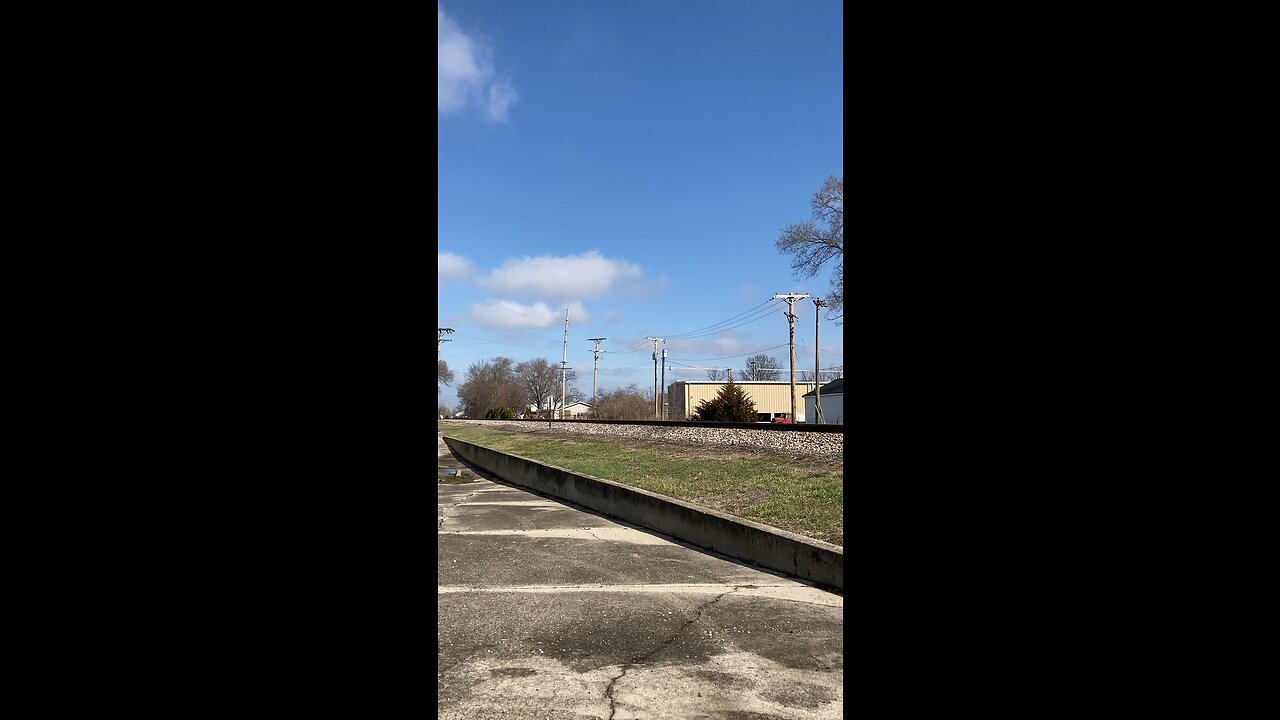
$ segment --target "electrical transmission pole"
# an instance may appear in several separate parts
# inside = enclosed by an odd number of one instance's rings
[[[821,299],[812,299],[815,306],[815,419],[815,423],[820,424],[824,422],[823,411],[820,396],[820,390],[822,383],[820,372],[819,359],[819,340],[820,308],[825,305]]]
[[[648,337],[647,339],[654,343],[652,356],[654,361],[655,381],[655,419],[660,418],[659,409],[659,405],[658,384],[659,380],[658,369],[658,360],[657,345],[661,338],[653,337]]]
[[[663,340],[662,361],[662,383],[661,381],[662,398],[660,403],[661,407],[661,412],[660,419],[665,420],[667,419],[667,413],[665,393],[666,388],[665,381],[666,360],[667,360],[666,340]]]
[[[665,420],[670,418],[669,400],[667,403],[666,416]],[[671,370],[673,374],[673,378],[675,377],[675,373],[676,369],[673,367],[668,367],[664,366],[666,370]]]
[[[797,316],[794,312],[794,304],[797,300],[811,297],[807,294],[788,293],[790,294],[774,294],[773,299],[783,299],[789,304],[787,315],[789,323],[790,347],[790,359],[791,369],[790,374],[791,418],[792,422],[796,422],[795,366],[796,362],[794,333],[794,323]]]
[[[598,365],[598,360],[599,354],[606,351],[600,349],[599,345],[601,341],[608,339],[606,338],[590,338],[589,340],[595,342],[595,347],[592,351],[594,354],[593,377],[593,411],[596,403],[597,391]]]
[[[560,412],[560,419],[564,419],[566,403],[566,390],[567,356],[567,345],[568,323],[569,310],[566,308],[564,339],[564,346],[562,360],[562,400]]]
[[[454,329],[450,328],[438,328],[439,337],[438,338],[438,364],[439,362],[439,358],[440,348],[443,342],[447,342],[452,340],[443,338],[444,334],[450,334],[454,332]]]

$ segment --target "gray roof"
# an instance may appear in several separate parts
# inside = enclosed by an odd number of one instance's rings
[[[843,378],[833,380],[833,381],[821,387],[819,392],[823,395],[829,395],[843,394]],[[803,395],[802,397],[810,397],[815,395],[815,391],[811,391]]]

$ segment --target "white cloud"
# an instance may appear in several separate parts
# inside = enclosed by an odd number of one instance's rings
[[[491,327],[510,329],[547,328],[564,325],[566,306],[569,311],[569,320],[571,324],[589,321],[590,317],[581,303],[574,302],[555,307],[539,302],[528,305],[506,300],[496,300],[485,304],[472,305],[470,309],[471,318],[480,324]]]
[[[451,252],[438,252],[438,283],[442,283],[448,280],[464,279],[472,270],[472,263],[464,257]]]
[[[537,298],[578,300],[600,296],[614,289],[620,289],[619,282],[637,280],[643,276],[643,268],[624,260],[606,258],[594,250],[581,255],[526,257],[506,260],[503,265],[478,280],[479,284],[494,292],[509,296],[529,295]]]
[[[519,96],[516,90],[506,81],[499,81],[490,85],[488,89],[488,102],[486,108],[490,117],[499,122],[508,122],[508,111],[511,105],[515,103]]]
[[[492,44],[479,35],[469,35],[461,30],[455,21],[446,16],[442,6],[438,4],[438,113],[461,112],[472,103],[483,108],[488,117],[499,122],[507,122],[510,108],[520,96],[508,79],[495,80]]]

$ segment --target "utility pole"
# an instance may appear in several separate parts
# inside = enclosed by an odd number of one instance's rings
[[[595,342],[595,348],[590,352],[594,353],[593,376],[593,413],[596,402],[597,392],[598,364],[598,360],[599,354],[606,351],[600,349],[599,345],[601,341],[608,339],[606,338],[589,338],[589,340]]]
[[[648,337],[647,339],[654,343],[652,356],[654,361],[655,379],[655,419],[660,418],[659,409],[659,405],[658,384],[659,380],[658,371],[658,362],[657,343],[662,339],[655,337]]]
[[[673,373],[673,383],[678,381],[674,380],[676,368],[672,366],[665,368]],[[668,400],[667,414],[667,418],[669,421],[670,417],[669,398]],[[687,408],[686,411],[687,414]]]
[[[560,412],[560,419],[564,419],[565,406],[567,362],[567,345],[568,323],[569,310],[566,307],[565,318],[564,345],[562,359],[562,400]]]
[[[666,362],[667,358],[666,340],[663,340],[662,361],[662,381],[660,386],[662,391],[661,408],[661,414],[660,419],[665,420],[667,419],[667,414],[665,392],[666,388],[665,381]]]
[[[784,299],[788,304],[788,312],[786,313],[789,323],[790,347],[790,362],[791,368],[790,373],[791,419],[793,423],[797,421],[796,410],[795,377],[795,366],[796,362],[794,332],[794,323],[797,316],[794,312],[794,304],[798,299],[810,298],[808,294],[788,293],[790,294],[775,294],[772,299]]]
[[[823,411],[820,396],[820,390],[822,382],[819,364],[819,344],[820,308],[826,305],[821,300],[814,298],[813,302],[815,306],[815,423],[820,424],[824,422]]]
[[[452,340],[442,337],[446,334],[450,334],[454,332],[454,329],[450,328],[438,328],[439,337],[438,338],[438,364],[440,357],[440,348],[443,342],[447,342]]]

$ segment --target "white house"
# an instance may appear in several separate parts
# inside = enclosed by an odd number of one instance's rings
[[[843,378],[832,381],[816,391],[812,391],[803,395],[806,413],[805,417],[816,420],[815,394],[820,394],[823,411],[823,424],[844,424],[843,395]]]
[[[584,417],[591,412],[592,408],[589,404],[581,402],[574,402],[564,406],[563,419],[570,419]]]
[[[569,419],[585,417],[592,409],[591,405],[583,402],[573,402],[565,406],[563,415],[564,419]],[[530,404],[526,412],[526,417],[531,417],[535,415],[537,409]],[[560,418],[559,408],[555,409],[555,417]]]

